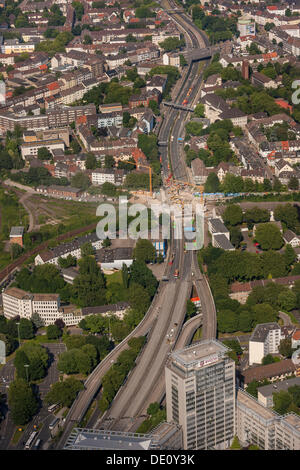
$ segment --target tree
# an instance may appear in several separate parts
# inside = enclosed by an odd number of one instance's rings
[[[58,326],[54,324],[50,324],[52,325],[48,325],[47,330],[47,339],[52,340],[57,339],[62,336],[62,332]]]
[[[187,319],[191,318],[196,315],[197,311],[197,309],[194,303],[189,299],[187,301],[186,311],[186,315]]]
[[[286,413],[288,409],[292,402],[292,396],[286,391],[282,390],[282,391],[273,393],[273,396],[274,410],[278,413],[282,415]]]
[[[225,209],[225,210],[223,214],[223,219],[225,224],[228,224],[232,226],[237,225],[242,223],[243,219],[243,213],[241,208],[239,205],[231,204]]]
[[[158,284],[157,280],[150,269],[149,269],[145,263],[137,260],[135,260],[130,267],[130,285],[134,283],[138,284],[145,288],[148,292],[151,299],[154,295]]]
[[[296,385],[295,385],[288,388],[288,392],[292,397],[293,403],[298,407],[300,407],[300,387]]]
[[[51,389],[45,397],[46,403],[50,404],[54,404],[58,403],[62,404],[62,406],[66,407],[70,407],[75,399],[79,391],[83,390],[84,388],[83,384],[78,380],[72,377],[71,377],[62,382],[57,382],[51,385]]]
[[[13,421],[16,425],[24,425],[30,421],[38,409],[38,403],[36,398],[30,385],[27,384],[24,379],[18,379],[10,384],[8,391],[8,402],[12,417]]]
[[[73,282],[73,289],[74,297],[71,301],[80,307],[104,305],[105,303],[105,279],[103,273],[100,269],[94,257],[92,256],[84,256],[79,262],[79,274]]]
[[[199,118],[204,118],[205,116],[205,107],[203,103],[198,103],[195,108],[194,111],[194,115]]]
[[[86,174],[82,172],[78,172],[71,178],[71,182],[72,186],[81,189],[86,190],[91,184],[91,182],[89,178]]]
[[[45,147],[42,147],[38,149],[38,154],[37,154],[39,159],[42,160],[50,160],[52,159],[52,155],[50,151]]]
[[[42,327],[43,325],[44,327],[44,322],[41,318],[38,313],[34,312],[31,317],[31,320],[34,325],[37,329]]]
[[[122,280],[123,286],[126,290],[128,288],[129,280],[129,271],[127,265],[124,263],[123,262],[122,269]]]
[[[279,305],[283,310],[290,311],[296,308],[297,300],[296,294],[292,291],[289,289],[284,292],[280,293],[278,297],[278,301]]]
[[[239,247],[241,242],[243,239],[243,237],[241,231],[238,227],[231,227],[230,232],[230,239],[233,246],[237,248]]]
[[[81,256],[82,258],[88,256],[94,255],[94,249],[91,243],[89,242],[85,242],[81,247]]]
[[[76,266],[77,262],[77,261],[76,257],[75,257],[70,254],[65,258],[60,257],[58,260],[58,262],[59,266],[63,269],[66,269],[73,266]]]
[[[240,444],[239,440],[237,436],[234,436],[234,438],[230,448],[232,450],[241,450],[242,448]]]
[[[278,250],[282,247],[284,243],[279,228],[275,225],[271,223],[264,224],[259,224],[255,232],[255,238],[260,245],[263,250]]]
[[[277,317],[276,311],[268,304],[264,303],[262,303],[253,307],[253,311],[254,317],[256,324],[273,322],[276,321]]]
[[[25,318],[21,318],[20,321],[19,330],[21,339],[32,339],[34,336],[34,326],[31,320]]]
[[[86,162],[85,163],[86,169],[90,169],[92,170],[96,168],[97,166],[97,160],[94,154],[90,153],[89,153],[86,158]]]
[[[184,46],[185,43],[184,40],[181,40],[175,37],[170,37],[159,43],[159,46],[166,52],[174,51],[177,49],[179,49]]]
[[[13,260],[17,258],[22,254],[23,250],[23,249],[19,244],[13,243],[11,244],[10,245],[10,249],[12,261]]]
[[[285,224],[287,228],[291,230],[295,230],[299,222],[298,221],[298,215],[297,208],[293,206],[289,203],[282,205],[278,205],[274,211],[274,216],[275,220],[278,220]]]
[[[201,135],[203,124],[198,122],[192,121],[188,122],[185,127],[187,134],[190,134],[194,136],[198,136]]]
[[[213,172],[210,172],[208,176],[204,186],[205,192],[212,193],[219,192],[220,188],[220,183],[217,174]]]
[[[288,185],[289,189],[294,190],[299,190],[299,181],[297,177],[294,176],[289,180]]]
[[[107,168],[113,168],[115,164],[115,161],[113,156],[111,155],[105,155],[105,162],[104,167]]]
[[[152,416],[153,415],[154,415],[159,411],[160,407],[159,403],[155,402],[153,403],[152,403],[148,406],[147,410],[147,414]]]
[[[258,395],[257,390],[260,385],[256,380],[253,380],[253,381],[249,383],[246,390],[247,392],[248,393],[256,398],[257,398]]]
[[[230,333],[235,332],[237,331],[238,323],[238,317],[236,313],[229,310],[223,310],[218,312],[217,316],[218,322],[218,330],[222,333]]]
[[[296,259],[296,255],[295,251],[291,245],[290,244],[286,244],[284,252],[284,255],[287,266],[289,266],[294,263],[294,262]]]
[[[291,338],[285,338],[280,341],[279,347],[278,349],[280,354],[283,356],[287,358],[289,358],[291,357],[293,352]]]
[[[146,262],[144,263],[154,262],[155,260],[156,253],[155,248],[152,243],[152,242],[146,239],[142,239],[140,238],[137,242],[133,252],[133,255],[136,260],[140,262]]]
[[[271,364],[275,362],[274,357],[270,354],[269,354],[264,357],[263,357],[262,361],[262,365],[267,365]]]

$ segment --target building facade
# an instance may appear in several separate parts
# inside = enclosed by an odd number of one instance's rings
[[[183,426],[183,448],[196,450],[223,449],[229,447],[235,431],[235,362],[227,356],[228,348],[216,340],[204,340],[182,350],[175,351],[170,356],[165,369],[167,416],[167,420]]]

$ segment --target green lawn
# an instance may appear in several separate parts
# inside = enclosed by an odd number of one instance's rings
[[[114,273],[109,275],[105,275],[107,286],[108,286],[112,283],[117,283],[122,284],[122,273],[120,269],[119,271],[118,271]]]
[[[13,445],[17,445],[21,437],[26,429],[27,425],[23,426],[18,426],[12,438],[11,442]]]

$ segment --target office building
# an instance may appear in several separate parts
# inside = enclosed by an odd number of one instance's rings
[[[235,362],[227,356],[228,348],[216,340],[203,340],[181,350],[174,351],[169,357],[165,370],[166,390],[167,421],[181,425],[183,430],[183,449],[190,450],[225,449],[229,447],[235,432]]]
[[[285,415],[279,415],[274,411],[260,403],[253,396],[242,390],[238,390],[236,405],[237,403],[236,416],[236,433],[241,444],[245,446],[252,444],[259,446],[263,450],[300,450],[300,417],[293,412]]]

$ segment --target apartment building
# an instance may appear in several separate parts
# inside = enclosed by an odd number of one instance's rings
[[[115,126],[118,127],[122,127],[123,123],[123,116],[122,112],[112,112],[110,113],[106,113],[100,114],[97,116],[98,120],[98,128],[102,128]]]
[[[47,130],[50,128],[65,127],[75,121],[81,116],[96,115],[96,109],[94,104],[90,104],[85,106],[74,106],[70,107],[66,106],[57,106],[53,109],[48,110],[44,115],[23,116],[19,116],[14,113],[6,111],[0,111],[0,129],[3,133],[10,129],[12,132],[17,124],[24,129],[33,130]]]
[[[280,326],[276,322],[271,323],[257,324],[250,338],[249,343],[249,365],[257,364],[261,364],[263,359],[266,355],[274,353],[278,353],[278,349],[281,339],[283,339]]]
[[[96,233],[91,233],[93,234],[83,236],[79,238],[76,238],[72,241],[68,243],[60,245],[40,254],[35,257],[35,265],[50,263],[58,265],[58,261],[60,257],[65,258],[70,255],[79,259],[81,258],[81,247],[86,243],[90,243],[96,251],[102,247],[102,241],[98,238]]]
[[[208,220],[208,229],[212,236],[212,244],[214,247],[221,248],[225,250],[232,251],[234,250],[234,248],[230,241],[230,235],[229,231],[224,224],[221,218],[213,218]]]
[[[190,450],[225,449],[229,447],[235,432],[235,362],[227,356],[228,348],[216,340],[203,340],[181,350],[176,350],[170,354],[165,369],[167,422],[174,422],[182,426],[183,434],[183,449]]]
[[[120,169],[119,170],[115,169],[104,169],[100,168],[92,171],[92,184],[95,185],[101,185],[107,182],[111,183],[115,185],[122,185],[123,182],[125,177],[125,173],[124,170]]]

